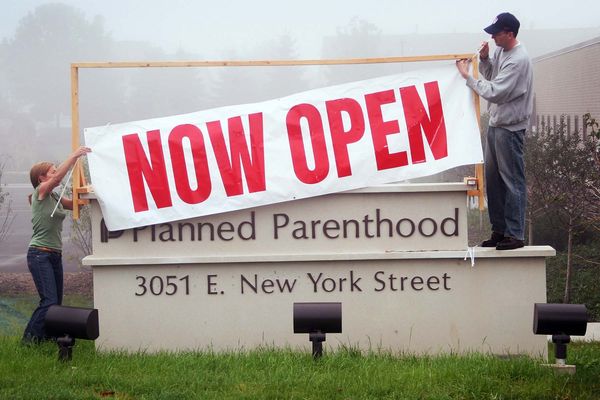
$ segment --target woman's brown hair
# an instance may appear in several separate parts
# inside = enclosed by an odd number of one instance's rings
[[[39,182],[40,177],[46,174],[54,164],[50,162],[40,162],[33,165],[30,171],[30,178],[33,188],[35,188],[39,185],[40,181]]]

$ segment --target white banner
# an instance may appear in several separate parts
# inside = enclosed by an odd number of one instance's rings
[[[181,115],[85,129],[85,142],[93,150],[88,156],[92,184],[101,206],[108,230],[118,230],[247,208],[431,175],[457,166],[484,162],[472,92],[452,64],[441,68],[411,72],[308,91],[265,102],[225,107]]]

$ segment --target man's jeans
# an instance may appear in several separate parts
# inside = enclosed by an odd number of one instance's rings
[[[40,298],[39,304],[33,313],[22,338],[26,341],[40,341],[48,339],[45,332],[45,317],[49,307],[56,304],[60,305],[62,303],[63,289],[63,275],[62,258],[60,253],[42,251],[36,248],[30,247],[27,254],[28,267],[30,271]]]
[[[524,130],[512,132],[503,128],[489,126],[488,130],[485,163],[486,189],[487,195],[489,216],[493,231],[515,239],[524,240],[524,232],[526,199],[527,193],[526,188],[524,164]]]

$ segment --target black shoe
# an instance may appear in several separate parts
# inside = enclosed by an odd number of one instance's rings
[[[520,248],[524,247],[524,241],[509,237],[507,237],[496,245],[496,250],[508,250]]]
[[[503,239],[504,241],[504,235],[496,232],[492,232],[491,238],[482,242],[481,247],[496,247]]]

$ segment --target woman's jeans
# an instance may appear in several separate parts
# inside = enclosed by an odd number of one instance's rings
[[[493,231],[515,239],[524,240],[524,234],[526,199],[527,194],[526,187],[524,163],[524,140],[525,130],[512,132],[503,128],[489,126],[487,136],[487,143],[485,157],[485,166],[486,188],[489,216]]]
[[[39,304],[33,313],[22,338],[26,341],[40,341],[49,339],[45,332],[45,317],[49,307],[52,305],[59,305],[62,303],[63,289],[63,270],[61,253],[57,252],[50,252],[30,247],[27,254],[28,267],[30,271],[40,298]]]

